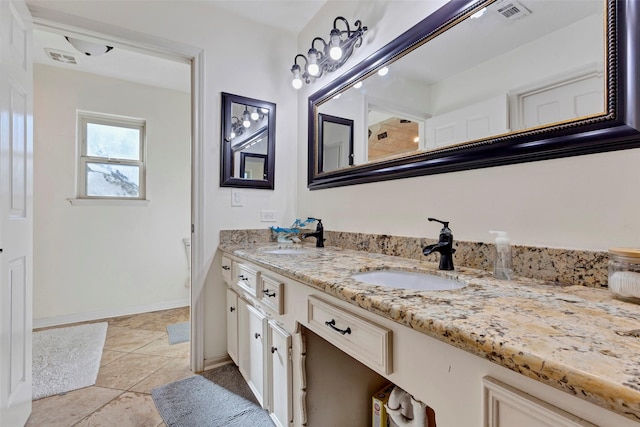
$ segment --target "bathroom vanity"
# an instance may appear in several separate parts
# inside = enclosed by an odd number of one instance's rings
[[[310,245],[285,246],[276,243],[221,244],[221,274],[227,289],[227,350],[263,406],[269,410],[275,423],[281,426],[366,426],[370,419],[370,395],[388,381],[395,383],[434,410],[438,426],[490,426],[494,427],[527,426],[640,426],[640,306],[614,299],[608,291],[580,286],[560,286],[522,277],[512,281],[495,281],[489,272],[460,267],[450,272],[439,271],[435,263],[334,247],[316,248]],[[350,276],[357,272],[380,269],[416,271],[445,276],[467,283],[461,290],[421,291],[381,287],[358,282]]]

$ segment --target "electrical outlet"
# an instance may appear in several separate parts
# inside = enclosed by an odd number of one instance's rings
[[[232,189],[231,192],[231,206],[243,206],[243,193],[238,189]]]
[[[277,212],[273,210],[262,210],[261,213],[261,222],[276,222],[276,220]]]

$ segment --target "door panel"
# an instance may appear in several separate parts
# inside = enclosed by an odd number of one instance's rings
[[[23,0],[0,1],[0,258],[0,426],[19,426],[25,424],[31,411],[32,383],[31,375],[32,351],[31,345],[32,313],[32,246],[33,221],[32,214],[32,172],[33,152],[32,129],[32,101],[33,97],[31,43],[31,17]]]

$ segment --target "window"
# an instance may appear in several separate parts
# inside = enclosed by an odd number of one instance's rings
[[[145,129],[146,125],[145,120],[90,113],[78,112],[79,138],[81,142],[79,165],[79,198],[116,199],[132,199],[139,200],[145,198]]]

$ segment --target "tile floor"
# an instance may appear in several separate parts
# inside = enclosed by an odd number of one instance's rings
[[[30,427],[113,427],[161,427],[165,425],[152,400],[150,392],[152,388],[194,375],[189,368],[189,342],[169,346],[166,329],[167,325],[189,320],[189,307],[181,308],[101,320],[108,322],[107,334],[96,384],[93,386],[34,401],[32,413],[26,425]]]

